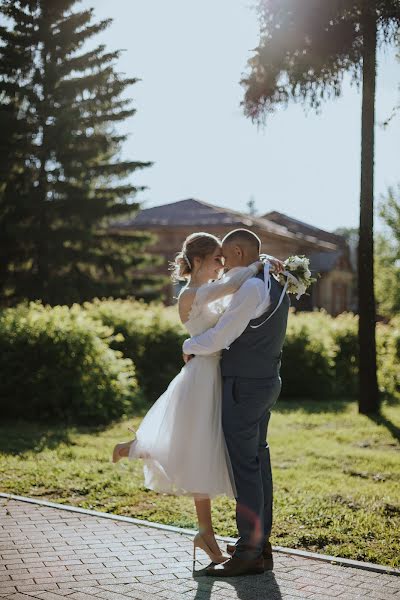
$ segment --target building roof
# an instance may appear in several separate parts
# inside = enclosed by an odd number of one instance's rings
[[[133,218],[113,224],[120,228],[136,227],[145,229],[153,227],[184,227],[193,226],[206,228],[207,226],[236,227],[258,227],[263,230],[286,238],[306,240],[328,250],[334,250],[337,246],[337,242],[318,237],[316,233],[318,229],[308,226],[311,233],[304,231],[297,231],[292,227],[288,227],[284,222],[280,223],[266,216],[260,217],[246,214],[227,208],[219,207],[193,198],[140,210]],[[269,213],[274,216],[281,213]]]
[[[126,226],[137,225],[144,226],[207,226],[211,225],[232,226],[242,226],[251,227],[261,221],[264,228],[268,228],[279,233],[284,233],[287,229],[275,223],[228,209],[220,207],[195,199],[187,199],[142,210],[132,219],[124,221],[121,225]]]
[[[340,246],[346,246],[347,242],[343,236],[326,231],[288,216],[277,211],[272,211],[262,216],[264,218],[286,227],[293,233],[298,233],[317,238],[321,240],[327,241]]]

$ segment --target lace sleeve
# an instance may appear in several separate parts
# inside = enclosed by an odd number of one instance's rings
[[[195,316],[201,307],[224,297],[232,294],[238,290],[244,282],[257,274],[258,270],[257,263],[254,263],[247,267],[243,267],[235,268],[231,275],[228,273],[221,279],[203,285],[198,288],[196,293],[190,313],[191,317]]]

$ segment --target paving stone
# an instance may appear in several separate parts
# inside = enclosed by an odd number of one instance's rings
[[[67,599],[73,598],[73,600],[93,600],[93,598],[97,597],[90,590],[92,589],[93,592],[93,588],[85,588],[85,591],[81,592],[79,591],[75,591],[71,593],[68,593]]]
[[[387,587],[379,589],[368,591],[368,598],[374,598],[380,600],[395,600],[400,597],[397,591],[394,590]]]
[[[17,593],[10,595],[5,596],[7,600],[31,600],[31,597],[22,593],[17,592]],[[60,597],[57,599],[60,600]]]
[[[400,593],[400,579],[398,578],[393,578],[393,580],[391,581],[389,581],[384,585],[390,588],[395,588],[398,593]]]
[[[300,591],[311,592],[317,595],[319,594],[322,599],[323,597],[330,598],[334,598],[339,596],[344,590],[343,588],[340,590],[334,589],[334,586],[325,586],[321,585],[321,586],[310,585],[300,589]]]
[[[196,574],[192,573],[192,539],[181,533],[113,520],[82,513],[70,513],[65,510],[7,499],[8,517],[2,519],[0,526],[0,598],[19,600],[59,600],[63,598],[74,600],[213,600],[298,600],[302,598],[313,600],[354,600],[358,598],[384,600],[400,600],[400,577],[332,564],[290,554],[275,553],[275,573],[222,580],[202,576],[201,570],[210,563],[205,554],[196,565]],[[0,519],[3,515],[5,503],[0,497]]]
[[[155,597],[154,591],[151,593],[144,592],[141,590],[129,590],[131,591],[127,592],[126,593],[125,599],[140,600],[156,600],[158,597],[158,593]],[[178,598],[175,594],[175,600]],[[160,599],[161,600],[161,596]]]
[[[70,590],[64,594],[63,594],[61,590],[57,590],[57,592],[47,591],[36,593],[35,591],[35,597],[39,598],[41,600],[61,600],[62,595],[70,595],[68,594],[73,592]]]
[[[286,593],[281,591],[281,596],[282,600],[299,600],[299,598],[304,598],[302,599],[310,598],[310,595],[306,593],[299,593],[296,595],[291,594],[293,593],[287,594]],[[316,599],[318,598],[314,597],[315,600],[318,600]]]

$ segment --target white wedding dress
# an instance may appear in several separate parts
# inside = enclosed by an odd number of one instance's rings
[[[222,396],[220,366],[220,353],[195,357],[185,365],[145,416],[136,434],[136,441],[130,445],[129,459],[143,458],[145,486],[155,491],[178,495],[194,495],[212,498],[222,494],[234,498],[236,491],[230,462],[222,429],[221,414]],[[191,336],[198,335],[216,324],[223,311],[229,296],[233,293],[249,278],[255,275],[256,266],[237,268],[232,275],[204,285],[198,288],[188,319],[184,325]]]

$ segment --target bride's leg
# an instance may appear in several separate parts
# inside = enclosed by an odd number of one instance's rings
[[[209,547],[215,554],[220,555],[221,551],[215,538],[215,534],[213,528],[211,514],[211,502],[209,498],[199,497],[194,496],[194,501],[196,509],[199,531]]]

